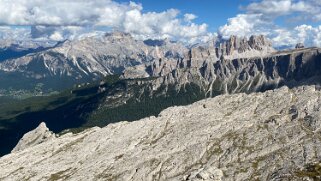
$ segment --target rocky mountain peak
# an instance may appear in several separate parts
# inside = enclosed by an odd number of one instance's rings
[[[302,43],[298,43],[297,45],[296,43],[295,49],[298,49],[305,48],[304,44]]]
[[[249,39],[248,43],[250,47],[257,50],[261,50],[265,47],[272,47],[272,45],[271,41],[267,39],[264,35],[252,35]]]
[[[224,57],[226,59],[247,58],[259,56],[264,56],[275,51],[270,40],[263,35],[252,35],[249,39],[245,37],[240,37],[233,35],[229,38],[230,39],[225,40],[221,38],[217,39],[216,42],[216,53],[218,58]]]
[[[122,32],[118,31],[114,31],[116,32],[106,33],[105,36],[107,39],[117,40],[121,40],[128,39],[133,40],[133,38],[131,34],[129,33]]]
[[[42,122],[36,129],[25,134],[22,139],[18,142],[17,146],[11,151],[13,152],[17,152],[26,149],[26,148],[34,146],[49,140],[53,138],[55,138],[55,134],[50,131],[49,130],[44,122]]]
[[[225,40],[221,38],[211,41],[207,43],[199,44],[194,45],[182,52],[184,53],[184,57],[176,56],[171,56],[175,59],[164,59],[163,61],[159,61],[159,59],[154,60],[149,64],[145,70],[141,66],[136,68],[135,69],[135,73],[139,72],[138,76],[144,75],[145,77],[148,73],[151,76],[161,76],[169,73],[176,69],[183,68],[201,68],[203,72],[201,73],[207,77],[212,77],[214,74],[213,64],[219,61],[223,61],[241,59],[245,59],[265,57],[272,55],[276,50],[272,46],[272,42],[262,35],[254,35],[249,38],[236,36],[232,35],[229,39]],[[153,46],[157,45],[161,45],[164,43],[160,41],[150,40],[146,40],[144,44],[149,44]],[[175,45],[175,43],[172,43],[168,45]],[[132,69],[130,70],[131,74],[127,75],[132,75]],[[172,49],[178,49],[173,47]],[[160,55],[159,58],[163,58]]]

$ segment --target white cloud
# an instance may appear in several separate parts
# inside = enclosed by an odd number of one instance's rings
[[[85,0],[19,0],[12,1],[8,0],[2,0],[0,3],[0,23],[4,25],[34,25],[69,26],[73,26],[94,25],[100,23],[103,19],[108,18],[108,20],[111,16],[115,16],[117,11],[122,12],[132,9],[139,9],[140,7],[134,3],[125,4],[121,4],[114,2],[110,0],[93,0],[89,1]],[[107,14],[110,9],[112,14]]]
[[[72,39],[76,38],[79,35],[86,32],[84,27],[78,26],[32,26],[31,29],[31,37],[35,39],[39,39],[39,38],[52,40],[56,41],[60,41],[67,38]]]
[[[259,35],[261,34],[265,35],[272,40],[273,46],[278,47],[294,47],[298,43],[303,43],[308,46],[317,46],[321,47],[321,26],[314,26],[303,24],[304,25],[299,25],[293,28],[281,27],[275,25],[271,22],[265,21],[260,17],[263,15],[247,14],[241,14],[236,16],[238,17],[228,19],[228,24],[227,24],[219,28],[219,35],[226,39],[232,35],[243,36],[248,37],[252,35]]]
[[[0,27],[0,39],[11,39],[20,40],[28,38],[30,38],[30,30],[27,28],[19,27],[1,26]]]
[[[321,20],[321,2],[318,0],[308,0],[304,1],[300,0],[262,0],[262,1],[249,4],[247,7],[240,7],[247,12],[240,14],[235,17],[229,19],[226,25],[220,27],[218,33],[225,38],[226,38],[232,35],[247,36],[247,37],[254,34],[261,34],[265,35],[272,40],[274,47],[292,47],[299,43],[303,43],[308,46],[321,46],[321,26],[313,26],[299,23],[305,22]],[[280,17],[282,17],[287,21],[283,24],[276,25],[275,20]],[[287,25],[291,20],[292,22],[292,26]],[[293,27],[293,23],[297,24]]]
[[[289,13],[289,12],[291,9],[291,0],[263,0],[262,2],[256,3],[256,2],[249,5],[245,8],[248,12],[253,13],[261,13],[267,15],[272,15],[276,16]]]
[[[314,27],[310,25],[300,25],[302,26],[298,26],[294,29],[293,36],[294,40],[296,36],[297,42],[301,42],[306,44],[308,45],[312,45],[321,47],[321,26]]]
[[[186,22],[190,22],[197,18],[197,16],[196,15],[187,13],[188,14],[184,14],[184,21]]]
[[[269,23],[262,20],[262,14],[240,14],[236,16],[236,17],[228,19],[228,23],[225,25],[220,27],[219,29],[219,33],[222,37],[226,39],[230,37],[231,35],[244,36],[249,36],[255,34],[267,34],[269,33],[264,31],[267,29],[263,28],[270,24]]]
[[[311,13],[315,13],[319,10],[317,6],[316,7],[314,1],[308,0],[309,1],[304,1],[284,0],[264,0],[262,1],[249,4],[246,8],[243,8],[248,11],[246,12],[253,13],[261,13],[268,17],[277,17],[283,15],[287,15],[296,12],[305,13],[303,14]]]
[[[104,30],[116,30],[130,33],[135,37],[140,39],[153,38],[169,38],[189,42],[205,41],[216,35],[209,33],[207,24],[196,24],[194,21],[198,16],[189,13],[181,15],[179,10],[171,9],[160,12],[145,12],[142,5],[133,2],[125,3],[119,3],[112,0],[43,0],[0,0],[0,38],[10,37],[16,39],[31,38],[35,39],[56,40],[80,38],[97,34],[102,34]],[[306,21],[312,21],[316,22],[321,21],[321,0],[258,0],[241,9],[245,12],[229,19],[226,25],[221,26],[217,33],[227,39],[230,35],[249,36],[253,34],[263,34],[269,37],[274,42],[275,46],[292,46],[299,42],[303,42],[309,46],[315,45],[320,46],[320,27],[316,25],[312,26]],[[291,27],[287,27],[287,24],[277,26],[275,22],[279,17],[283,17],[287,23],[292,21]],[[31,31],[27,28],[14,28],[8,25],[27,25],[31,27]]]
[[[316,46],[321,47],[321,26],[318,26],[314,27],[310,25],[306,25],[305,24],[298,26],[290,30],[291,29],[282,28],[274,30],[274,36],[270,36],[275,46],[293,46],[298,43],[304,43],[305,45],[312,46]]]
[[[196,17],[194,14],[185,14],[183,18],[179,18],[180,11],[173,9],[161,12],[150,12],[144,13],[142,5],[133,2],[127,3],[120,3],[109,0],[45,0],[17,0],[13,1],[7,0],[0,0],[0,25],[22,25],[36,27],[36,29],[33,29],[32,36],[37,37],[43,36],[54,39],[59,39],[67,36],[76,36],[70,33],[83,33],[83,30],[89,27],[108,27],[117,30],[128,32],[138,37],[155,38],[169,37],[174,39],[189,40],[208,35],[206,24],[196,24],[192,22]],[[81,30],[72,31],[69,27],[82,27]]]
[[[248,14],[255,14],[260,13],[264,15],[266,19],[272,19],[272,20],[281,16],[290,16],[292,20],[299,21],[305,21],[309,20],[314,21],[321,21],[321,5],[320,0],[263,0],[260,2],[255,2],[250,4],[246,7],[242,7],[242,9],[247,11]]]
[[[64,40],[64,38],[62,34],[59,32],[58,31],[54,32],[52,35],[51,34],[49,38],[52,40],[56,41],[60,41]]]
[[[270,34],[269,38],[271,38],[272,42],[275,47],[292,47],[296,44],[299,43],[296,38],[293,38],[293,32],[287,30],[287,29],[281,28],[279,28],[274,30],[270,33],[273,33],[272,37]]]

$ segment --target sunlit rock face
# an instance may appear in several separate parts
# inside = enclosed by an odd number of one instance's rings
[[[54,136],[50,139],[44,139],[40,142],[34,143],[34,137],[46,135],[48,131],[43,124],[34,131],[25,136],[22,144],[18,145],[19,149],[0,159],[0,180],[21,180],[25,179],[38,180],[132,180],[281,180],[302,180],[308,177],[311,170],[307,170],[306,165],[314,165],[321,159],[320,120],[321,93],[319,87],[313,86],[304,86],[291,89],[284,87],[275,90],[262,93],[224,95],[200,101],[188,106],[172,107],[165,110],[157,117],[151,117],[133,122],[122,122],[109,125],[103,128],[92,128],[78,134],[69,133],[59,136]]]
[[[44,83],[48,85],[48,89],[54,89],[62,85],[61,82],[66,84],[59,89],[68,88],[73,85],[99,79],[107,75],[122,74],[124,78],[136,78],[154,76],[164,76],[170,73],[177,68],[192,66],[193,67],[201,67],[204,62],[210,63],[222,60],[228,60],[244,58],[263,57],[275,52],[269,40],[262,36],[252,36],[248,39],[234,36],[227,40],[223,40],[217,39],[201,45],[188,46],[178,42],[174,42],[167,39],[163,40],[147,40],[143,41],[134,39],[129,33],[115,32],[108,33],[104,36],[91,37],[70,41],[68,40],[60,43],[55,46],[32,50],[24,52],[19,56],[11,58],[0,63],[0,74],[6,82],[1,82],[4,86],[0,88],[11,87],[15,88],[18,86],[10,83],[23,78],[27,84],[34,84],[34,82]]]
[[[124,68],[145,63],[160,58],[173,58],[181,56],[187,49],[184,45],[167,41],[163,43],[159,46],[145,43],[144,41],[135,40],[130,34],[118,32],[108,33],[102,37],[90,37],[78,40],[70,41],[68,40],[51,49],[39,53],[28,55],[18,59],[5,62],[1,64],[1,69],[9,72],[14,71],[29,71],[35,74],[40,74],[44,76],[52,76],[57,75],[64,76],[97,75],[120,74]],[[29,66],[36,64],[44,69],[34,70]]]
[[[194,47],[190,52],[189,58],[173,61],[165,59],[161,59],[154,61],[151,65],[145,66],[137,66],[131,69],[130,73],[134,70],[136,75],[142,75],[142,77],[148,77],[147,74],[152,77],[164,77],[165,85],[169,83],[179,82],[182,84],[188,82],[192,82],[203,87],[203,91],[208,92],[208,96],[213,96],[225,93],[252,92],[269,90],[286,85],[290,87],[294,87],[299,85],[314,84],[320,83],[321,67],[321,50],[318,48],[305,48],[271,53],[267,55],[257,56],[250,58],[222,59],[214,58],[211,47],[201,47]],[[191,78],[196,75],[200,78],[197,81]]]

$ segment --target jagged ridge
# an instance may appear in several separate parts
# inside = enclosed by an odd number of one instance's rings
[[[270,42],[263,36],[252,36],[249,40],[233,36],[228,40],[217,40],[209,42],[205,50],[208,52],[201,52],[201,56],[197,52],[204,50],[199,45],[191,49],[180,43],[167,40],[151,40],[141,41],[133,39],[130,34],[118,32],[108,33],[103,37],[93,37],[72,41],[66,41],[53,48],[43,51],[0,63],[0,74],[3,79],[1,82],[0,88],[5,89],[8,87],[15,89],[33,89],[37,83],[44,83],[44,87],[47,91],[48,89],[60,90],[67,88],[75,84],[86,82],[108,75],[124,73],[124,77],[128,78],[147,77],[153,74],[152,70],[145,70],[145,66],[160,60],[167,62],[169,66],[167,71],[174,69],[176,61],[186,61],[209,57],[215,61],[224,59],[247,58],[257,56],[264,56],[274,52]],[[13,83],[18,79],[24,80],[25,83],[18,86]]]

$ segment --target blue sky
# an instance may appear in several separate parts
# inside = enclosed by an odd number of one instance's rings
[[[159,39],[168,38],[189,43],[206,42],[218,38],[228,39],[232,35],[244,37],[261,34],[265,35],[273,42],[274,46],[293,46],[297,43],[303,43],[309,46],[321,46],[321,0],[184,0],[131,0],[93,0],[89,1],[83,0],[48,0],[44,1],[34,0],[0,1],[0,38],[29,39],[60,41],[66,39],[74,39],[96,35],[101,35],[106,31],[116,30],[131,33],[136,39]]]
[[[207,23],[209,26],[209,30],[213,32],[217,31],[218,28],[226,23],[228,18],[234,17],[236,15],[240,12],[239,6],[244,5],[242,6],[246,5],[251,1],[247,0],[189,0],[182,2],[182,0],[133,0],[133,2],[141,3],[143,6],[143,11],[146,12],[154,11],[159,12],[172,8],[180,10],[181,14],[190,13],[197,15],[199,17],[194,21],[197,23]],[[119,2],[125,3],[129,0],[116,0]]]

